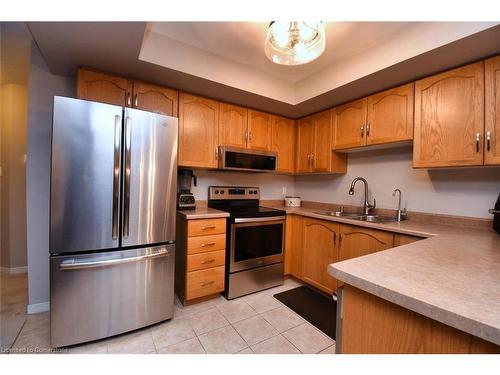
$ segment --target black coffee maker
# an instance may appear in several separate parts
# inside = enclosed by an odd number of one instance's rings
[[[192,170],[188,169],[178,169],[178,175],[177,204],[177,209],[184,210],[194,209],[196,208],[194,195],[191,192],[191,187],[193,182],[195,187],[197,184],[197,179]]]

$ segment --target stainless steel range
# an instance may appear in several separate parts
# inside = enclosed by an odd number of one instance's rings
[[[283,265],[286,211],[259,206],[260,190],[256,187],[210,186],[208,194],[208,206],[220,210],[229,212],[230,216],[227,222],[225,297],[231,299],[265,289],[283,284]]]

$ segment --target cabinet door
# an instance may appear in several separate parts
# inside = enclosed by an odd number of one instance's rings
[[[332,140],[332,132],[331,111],[329,110],[313,115],[314,132],[313,155],[312,159],[313,171],[316,172],[329,172],[330,170],[332,155],[331,138]]]
[[[409,140],[413,138],[414,91],[414,83],[406,85],[382,92],[368,97],[367,102],[367,117],[366,140],[367,145],[388,143]]]
[[[132,102],[132,81],[128,79],[90,70],[79,68],[77,74],[77,98],[87,100],[100,102],[122,106],[131,106]]]
[[[484,73],[483,62],[480,62],[432,76],[416,82],[415,87],[415,117],[413,163],[413,167],[435,167],[483,165],[484,100]]]
[[[500,56],[489,59],[485,61],[485,107],[486,111],[485,116],[485,138],[486,136],[484,163],[487,165],[491,165],[500,164]]]
[[[393,234],[388,232],[341,224],[340,226],[339,251],[339,261],[342,261],[366,255],[393,247]],[[344,285],[339,280],[338,285]]]
[[[395,235],[394,233],[393,247],[396,247],[412,243],[423,239],[424,238],[408,235],[400,234],[396,233]]]
[[[272,150],[278,153],[278,162],[277,171],[285,173],[293,173],[295,169],[295,140],[296,136],[295,129],[295,121],[293,120],[277,116],[273,116],[272,125]]]
[[[211,100],[183,93],[179,94],[179,147],[178,162],[179,166],[217,168],[218,146],[218,133],[219,103]]]
[[[220,104],[219,127],[219,144],[223,146],[228,146],[244,148],[247,148],[248,130],[247,125],[248,109],[232,105],[222,103]]]
[[[296,215],[287,215],[286,223],[285,242],[284,272],[285,275],[291,275],[299,279],[302,279],[302,273],[303,241],[303,217]]]
[[[268,151],[271,150],[271,115],[266,113],[252,110],[248,110],[248,126],[249,136],[248,147],[252,149],[264,150]]]
[[[133,107],[139,109],[171,116],[177,117],[178,111],[178,92],[175,90],[138,81],[134,81],[133,86]]]
[[[297,126],[296,158],[296,172],[300,173],[309,172],[312,170],[311,160],[312,153],[312,149],[314,138],[314,128],[312,118],[313,117],[309,116],[299,120]]]
[[[337,248],[336,244],[338,238],[339,224],[327,221],[307,218],[304,218],[303,234],[303,280],[308,283],[328,293],[332,294],[337,289],[337,281],[328,273],[327,268],[329,264],[338,261]]]
[[[335,133],[334,149],[345,149],[363,146],[365,143],[365,129],[367,110],[367,99],[364,98],[359,100],[342,105],[333,109],[333,120],[335,128]]]

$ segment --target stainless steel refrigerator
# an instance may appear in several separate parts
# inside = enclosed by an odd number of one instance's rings
[[[172,318],[174,302],[174,274],[177,147],[178,124],[176,118],[129,108],[63,97],[54,97],[50,205],[50,314],[52,347],[66,346],[107,337]]]

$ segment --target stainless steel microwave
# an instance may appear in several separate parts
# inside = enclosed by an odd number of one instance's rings
[[[272,172],[276,171],[277,165],[277,153],[269,151],[250,150],[250,149],[223,146],[219,148],[220,153],[218,163],[218,168],[224,170],[232,170],[254,172]]]

